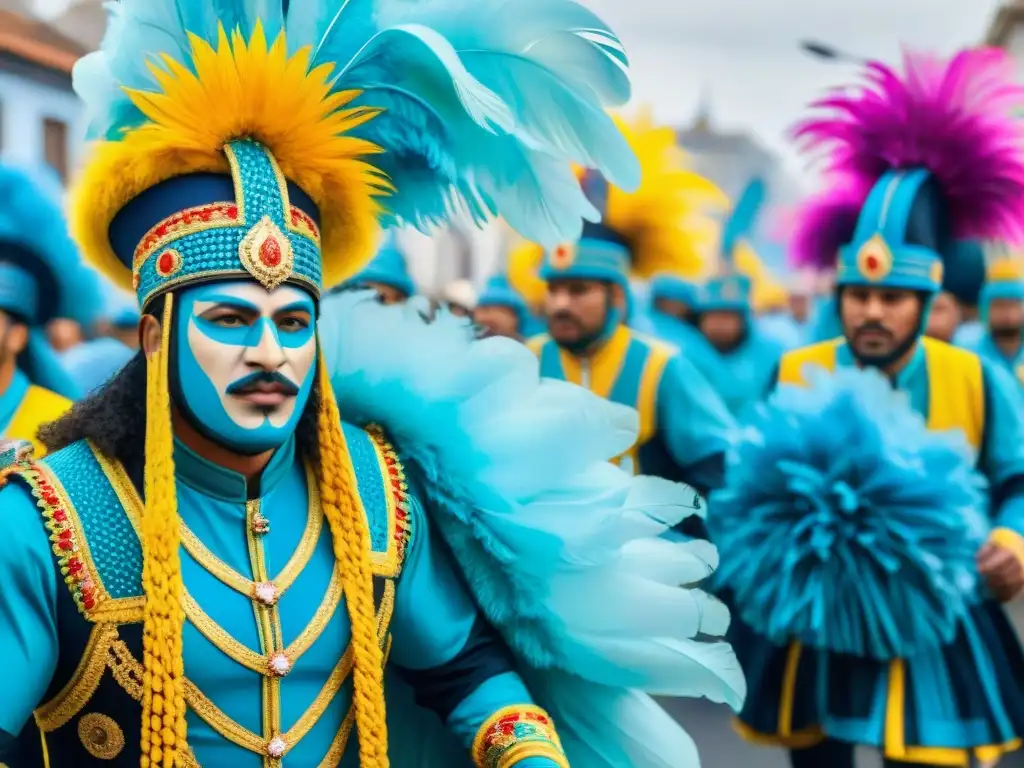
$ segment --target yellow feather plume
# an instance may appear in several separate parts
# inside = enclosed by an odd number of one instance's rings
[[[986,281],[991,282],[1024,282],[1024,259],[1019,256],[1004,256],[991,260],[986,266]]]
[[[603,223],[626,238],[631,248],[633,269],[637,277],[648,278],[658,273],[666,272],[692,279],[706,275],[720,227],[714,216],[728,208],[728,198],[713,182],[687,168],[686,154],[677,145],[672,128],[656,126],[646,111],[631,120],[616,116],[616,123],[637,155],[641,169],[641,182],[638,189],[629,193],[614,187],[610,187],[607,210]]]
[[[539,308],[543,302],[546,291],[546,282],[538,276],[543,262],[544,250],[541,246],[528,242],[522,242],[509,252],[507,267],[507,276],[510,284],[524,299],[532,308]]]
[[[379,111],[363,107],[347,108],[359,91],[330,93],[331,65],[309,69],[311,51],[307,46],[289,57],[283,33],[270,46],[259,23],[249,41],[220,29],[216,48],[196,36],[191,37],[190,63],[179,62],[161,55],[162,66],[150,65],[160,90],[126,92],[149,122],[125,133],[118,141],[99,141],[72,192],[71,223],[75,236],[93,265],[123,288],[131,289],[131,273],[114,254],[107,234],[112,219],[125,204],[152,186],[173,177],[195,172],[230,172],[222,147],[231,140],[247,136],[264,144],[274,156],[283,173],[311,197],[320,209],[325,286],[336,284],[356,273],[372,256],[377,232],[378,198],[392,190],[383,174],[362,158],[381,152],[379,146],[345,134],[374,117]]]

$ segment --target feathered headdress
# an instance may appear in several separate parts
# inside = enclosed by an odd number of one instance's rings
[[[1024,101],[1024,89],[1015,84],[1014,64],[1003,51],[980,48],[960,52],[949,61],[911,52],[904,53],[902,72],[878,62],[869,63],[861,88],[838,90],[811,106],[823,112],[796,125],[795,136],[805,149],[825,155],[828,191],[808,202],[800,216],[790,255],[798,266],[831,267],[841,248],[860,238],[859,220],[869,238],[884,228],[888,248],[924,247],[945,259],[955,239],[1024,239],[1024,161],[1021,150],[1024,132],[1017,114]],[[928,265],[920,252],[906,255],[905,266],[915,263],[921,274],[905,278],[917,287],[937,283],[943,268]],[[888,256],[901,257],[875,246],[862,254],[861,266],[873,280],[887,268]],[[888,191],[880,187],[891,180],[894,186]],[[905,182],[903,192],[895,194],[900,182]]]
[[[98,276],[83,265],[79,252],[69,235],[59,203],[60,185],[52,171],[45,168],[31,170],[0,164],[0,309],[17,317],[29,327],[29,342],[17,362],[32,383],[73,399],[81,394],[75,380],[67,374],[49,343],[45,327],[50,320],[60,317],[72,319],[88,331],[98,316],[102,305],[102,296]]]
[[[702,311],[724,310],[745,312],[750,309],[751,297],[754,286],[765,277],[766,269],[750,242],[763,209],[766,197],[766,186],[763,179],[756,177],[750,180],[733,206],[722,227],[721,238],[715,271],[705,282],[700,292],[699,305]]]
[[[512,225],[539,242],[554,243],[579,236],[582,218],[596,215],[572,174],[571,163],[596,167],[615,183],[628,187],[638,183],[637,160],[604,109],[628,100],[626,59],[616,36],[592,13],[571,0],[344,0],[213,0],[124,0],[111,4],[108,32],[99,51],[80,60],[74,72],[75,88],[87,106],[90,137],[97,140],[73,196],[73,225],[86,254],[118,285],[134,289],[144,310],[163,297],[163,343],[148,360],[145,506],[141,524],[145,588],[142,763],[171,767],[186,747],[183,687],[181,585],[168,378],[173,289],[211,279],[253,279],[270,289],[288,281],[314,294],[355,274],[371,256],[381,219],[428,227],[461,206],[478,219],[500,212]],[[356,720],[361,765],[387,768],[381,649],[376,639],[368,537],[340,428],[340,417],[320,360],[320,496],[332,534],[352,626]],[[275,755],[288,750],[277,740]]]
[[[25,272],[25,281],[11,284],[11,290],[0,289],[0,308],[18,315],[31,325],[43,325],[55,317],[69,318],[88,328],[98,315],[103,299],[98,278],[84,266],[77,247],[69,235],[59,201],[59,184],[48,169],[31,170],[4,164],[0,166],[0,264]]]
[[[747,623],[774,642],[795,640],[827,651],[887,660],[951,642],[962,617],[977,597],[976,552],[986,536],[983,481],[974,471],[963,434],[930,432],[924,421],[877,371],[843,367],[833,375],[820,368],[804,371],[809,387],[782,386],[768,402],[759,406],[738,439],[728,464],[725,487],[710,496],[708,527],[723,557],[717,577],[735,596],[736,608]]]
[[[686,154],[677,144],[674,130],[654,123],[648,111],[643,111],[630,121],[617,116],[616,121],[639,160],[641,172],[639,185],[634,191],[610,184],[601,222],[625,239],[629,247],[632,271],[637,278],[649,278],[661,271],[691,278],[705,274],[709,267],[708,260],[720,228],[715,217],[728,208],[728,199],[716,184],[690,169]]]
[[[654,124],[649,114],[643,112],[630,121],[617,115],[615,121],[640,163],[640,184],[635,189],[618,184],[615,179],[591,168],[576,167],[585,194],[600,215],[600,224],[584,226],[581,239],[565,243],[545,253],[541,245],[523,245],[511,258],[513,264],[536,265],[541,277],[573,277],[609,280],[625,284],[629,277],[645,279],[660,273],[670,273],[685,277],[698,277],[706,271],[719,227],[713,215],[727,208],[727,198],[713,182],[688,169],[685,153],[677,146],[673,129]],[[533,293],[529,281],[517,279],[518,273],[531,271],[517,268],[509,271],[515,287],[528,297]]]

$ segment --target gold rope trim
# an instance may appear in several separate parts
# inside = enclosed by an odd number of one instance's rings
[[[262,675],[269,675],[269,657],[252,651],[229,634],[206,614],[187,590],[184,590],[183,602],[187,618],[205,637],[227,656],[248,669]],[[336,567],[324,598],[310,622],[300,635],[283,651],[293,665],[313,644],[323,632],[341,602],[342,592],[341,578]]]
[[[227,586],[251,599],[256,599],[255,590],[259,582],[270,582],[276,589],[276,601],[280,600],[281,596],[292,586],[311,560],[323,528],[323,517],[315,477],[311,467],[306,465],[307,485],[309,489],[309,501],[307,507],[307,525],[297,548],[278,576],[273,579],[262,579],[258,576],[256,581],[247,578],[233,569],[213,554],[183,522],[181,527],[182,543],[186,551],[204,568]],[[247,521],[247,525],[251,530],[251,521]]]
[[[107,662],[107,655],[111,645],[117,639],[118,633],[116,626],[104,622],[93,626],[84,651],[78,665],[67,684],[49,701],[34,711],[34,716],[38,727],[46,734],[63,726],[82,710],[95,693],[101,681]]]
[[[185,698],[191,708],[220,735],[238,746],[260,755],[266,755],[267,741],[234,721],[221,710],[190,681],[185,679]],[[333,671],[310,707],[288,732],[283,735],[288,752],[298,744],[314,727],[338,693],[351,673],[353,662],[352,644]],[[117,683],[135,700],[141,701],[141,685],[135,681],[140,680],[144,669],[123,642],[117,640],[110,658],[116,658],[116,669],[112,666]],[[349,711],[320,768],[332,768],[339,763],[344,753],[354,722],[354,708],[350,706]],[[390,646],[390,637],[387,633],[394,607],[396,584],[389,580],[386,584],[377,619],[379,638],[382,645]]]

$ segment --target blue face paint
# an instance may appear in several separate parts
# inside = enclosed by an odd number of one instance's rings
[[[281,446],[291,436],[306,405],[314,380],[316,365],[315,309],[312,297],[294,286],[282,286],[270,293],[254,282],[233,281],[192,287],[180,293],[176,316],[176,367],[180,397],[198,429],[222,445],[240,453],[255,454]],[[256,389],[271,390],[259,394]]]

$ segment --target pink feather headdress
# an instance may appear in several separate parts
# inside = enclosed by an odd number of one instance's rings
[[[823,112],[796,125],[794,136],[806,151],[824,154],[827,190],[805,203],[797,222],[790,251],[793,262],[799,266],[828,267],[834,265],[839,247],[851,240],[860,210],[872,187],[888,170],[926,167],[939,184],[948,203],[954,237],[1024,243],[1024,125],[1019,116],[1024,105],[1024,87],[1015,83],[1013,61],[1000,49],[980,48],[960,52],[947,61],[925,54],[904,52],[902,73],[878,62],[868,63],[861,88],[836,90],[810,106]]]

